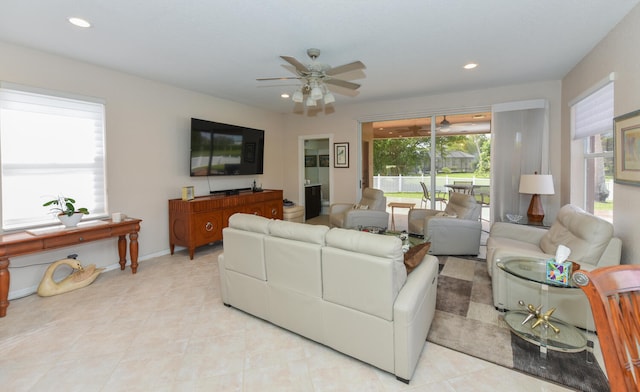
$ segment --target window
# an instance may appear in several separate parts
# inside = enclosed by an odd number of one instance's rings
[[[607,80],[604,85],[597,88],[575,103],[572,107],[572,111],[574,138],[578,140],[583,140],[584,146],[584,171],[583,175],[584,181],[584,202],[585,210],[612,222],[613,200],[613,172],[614,168],[613,155],[613,112],[614,86],[612,80]]]
[[[106,204],[104,134],[104,103],[95,99],[73,97],[2,83],[0,87],[0,146],[2,218],[2,230],[20,229],[59,222],[42,203],[61,195],[74,198],[78,207],[86,207],[93,217],[106,216]]]

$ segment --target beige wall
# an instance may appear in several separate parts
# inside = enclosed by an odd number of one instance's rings
[[[441,95],[419,97],[408,99],[362,104],[350,104],[351,98],[339,96],[335,106],[335,112],[329,115],[322,114],[312,117],[297,115],[288,115],[285,120],[286,135],[325,134],[332,134],[334,142],[350,142],[350,164],[348,169],[333,169],[333,184],[334,198],[331,202],[356,202],[360,192],[358,188],[361,173],[357,148],[359,144],[359,122],[369,121],[382,118],[391,118],[414,117],[422,115],[440,114],[444,111],[459,110],[463,112],[469,112],[479,108],[486,110],[493,104],[534,99],[548,99],[550,107],[550,120],[551,170],[558,185],[561,178],[555,174],[560,172],[560,109],[561,86],[560,81],[542,82]],[[299,167],[294,154],[285,154],[285,176],[284,192],[294,200],[302,184],[297,180]],[[554,216],[560,206],[559,195],[544,198],[544,207],[548,217]],[[293,137],[284,139],[286,151],[293,150],[296,146],[297,140]],[[365,78],[362,88],[367,88]]]
[[[207,179],[189,177],[189,130],[191,117],[248,126],[265,130],[265,175],[255,177],[266,188],[283,188],[283,162],[280,158],[282,142],[283,119],[281,115],[116,72],[87,64],[0,42],[0,80],[47,89],[103,98],[106,102],[106,114],[107,180],[109,209],[143,219],[139,240],[141,260],[159,254],[167,253],[169,245],[167,199],[180,197],[181,186],[194,185],[196,195],[208,194],[209,189],[217,190],[250,186],[254,177]],[[52,262],[72,253],[77,253],[81,262],[113,267],[118,260],[115,242],[102,241],[31,256],[17,257],[11,260],[12,267]],[[38,284],[46,266],[34,266],[26,268],[12,268],[11,273],[11,297],[26,294]],[[36,189],[43,194],[57,194],[60,190]],[[144,274],[143,265],[139,273]]]
[[[575,67],[564,77],[562,85],[562,151],[569,151],[572,143],[579,149],[571,139],[569,102],[603,79],[611,72],[615,72],[616,78],[614,85],[614,115],[617,116],[640,109],[640,53],[637,49],[640,45],[640,6],[637,6]],[[623,263],[640,263],[640,224],[640,205],[637,201],[640,197],[640,187],[618,184],[614,184],[614,203],[613,218],[616,236],[623,240]],[[580,203],[581,198],[576,184],[580,181],[566,181],[562,183],[564,204],[570,202]],[[571,171],[571,162],[569,154],[564,154],[562,161],[563,177],[569,178]]]

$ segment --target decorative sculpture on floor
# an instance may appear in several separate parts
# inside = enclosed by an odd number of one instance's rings
[[[96,268],[95,264],[91,264],[85,268],[79,261],[74,258],[66,258],[52,263],[47,269],[40,283],[37,291],[38,295],[45,297],[64,293],[88,286],[93,282],[105,268]],[[73,269],[72,273],[68,276],[61,280],[56,282],[53,278],[55,270],[62,265],[68,265]]]

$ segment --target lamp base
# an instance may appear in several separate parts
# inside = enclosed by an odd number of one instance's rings
[[[533,194],[531,200],[527,213],[529,223],[537,223],[541,224],[544,218],[544,211],[542,206],[541,199],[539,194]]]

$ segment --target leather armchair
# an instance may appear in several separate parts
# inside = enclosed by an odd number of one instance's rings
[[[331,227],[337,227],[351,229],[359,227],[374,226],[387,229],[389,220],[389,214],[386,210],[386,198],[382,190],[371,188],[364,188],[361,199],[357,204],[345,203],[335,203],[330,206],[329,214]]]
[[[540,305],[542,299],[540,284],[532,283],[516,277],[500,269],[496,264],[507,257],[531,257],[545,260],[554,257],[558,246],[562,244],[571,249],[569,260],[579,263],[581,270],[590,271],[601,267],[621,264],[621,240],[613,236],[614,231],[611,223],[593,215],[573,205],[567,204],[560,209],[553,224],[548,230],[538,227],[502,222],[497,222],[492,225],[487,244],[487,268],[492,280],[494,306],[499,309],[519,309],[518,301],[521,300],[528,304]],[[588,302],[581,290],[573,289],[548,287],[548,307],[556,307],[553,316],[578,327],[593,330],[594,326]]]
[[[429,254],[436,255],[478,255],[480,246],[481,230],[480,213],[482,208],[476,201],[473,195],[452,192],[448,203],[444,211],[429,209],[410,209],[408,216],[409,233],[424,235],[431,243]]]

